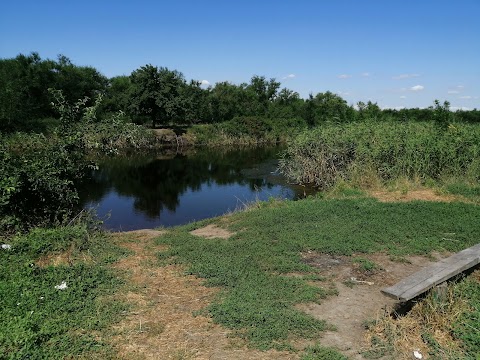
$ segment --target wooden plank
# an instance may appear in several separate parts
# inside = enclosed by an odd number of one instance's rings
[[[431,265],[426,267],[421,270],[402,280],[393,286],[383,289],[382,292],[386,295],[401,301],[407,301],[423,293],[433,287],[449,279],[454,276],[475,266],[480,263],[480,242],[479,244],[461,251],[447,258],[441,260]]]

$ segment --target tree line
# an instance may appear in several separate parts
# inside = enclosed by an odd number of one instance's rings
[[[5,132],[19,130],[31,121],[57,116],[52,105],[52,89],[60,90],[66,102],[74,103],[81,99],[88,105],[92,105],[100,95],[103,99],[99,112],[99,119],[120,111],[130,120],[137,123],[149,123],[154,126],[202,123],[214,123],[227,121],[237,117],[252,116],[271,118],[302,118],[309,126],[317,126],[326,121],[345,122],[367,119],[393,119],[401,121],[412,120],[434,120],[443,110],[447,117],[469,122],[480,122],[479,110],[450,112],[448,102],[436,102],[434,106],[424,109],[381,109],[377,104],[372,102],[350,105],[340,96],[329,91],[319,93],[304,99],[296,92],[282,86],[277,80],[255,75],[247,82],[238,85],[225,81],[204,88],[199,80],[188,80],[179,71],[147,64],[127,75],[107,78],[92,66],[78,66],[62,54],[55,60],[43,59],[35,52],[28,55],[21,54],[14,58],[0,60],[0,129]]]

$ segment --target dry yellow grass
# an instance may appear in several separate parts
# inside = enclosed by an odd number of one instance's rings
[[[388,353],[393,351],[395,359],[412,359],[413,351],[418,350],[427,360],[435,345],[435,351],[441,354],[442,358],[454,358],[462,353],[459,341],[452,336],[452,326],[467,309],[468,305],[465,300],[455,295],[454,288],[455,284],[450,284],[444,293],[433,291],[425,298],[419,301],[405,316],[393,317],[389,315],[379,316],[366,334],[368,342],[372,344],[371,350],[381,353],[384,351]]]

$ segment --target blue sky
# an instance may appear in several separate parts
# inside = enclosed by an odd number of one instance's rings
[[[450,101],[453,108],[480,108],[480,0],[381,0],[338,0],[324,1],[300,0],[184,1],[109,1],[3,0],[0,6],[0,58],[9,58],[21,53],[39,52],[42,58],[54,58],[63,53],[76,64],[93,66],[109,77],[126,74],[148,63],[182,71],[187,79],[205,80],[212,84],[227,80],[234,83],[248,82],[252,75],[261,75],[282,81],[282,85],[298,92],[302,97],[329,90],[340,95],[352,104],[370,100],[384,107],[428,107],[437,99]]]

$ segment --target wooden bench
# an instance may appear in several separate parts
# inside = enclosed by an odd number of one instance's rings
[[[426,267],[419,271],[404,279],[392,286],[381,290],[386,295],[392,297],[403,302],[410,300],[432,288],[442,283],[456,275],[473,267],[480,263],[480,242],[479,244],[461,251],[451,256]]]

